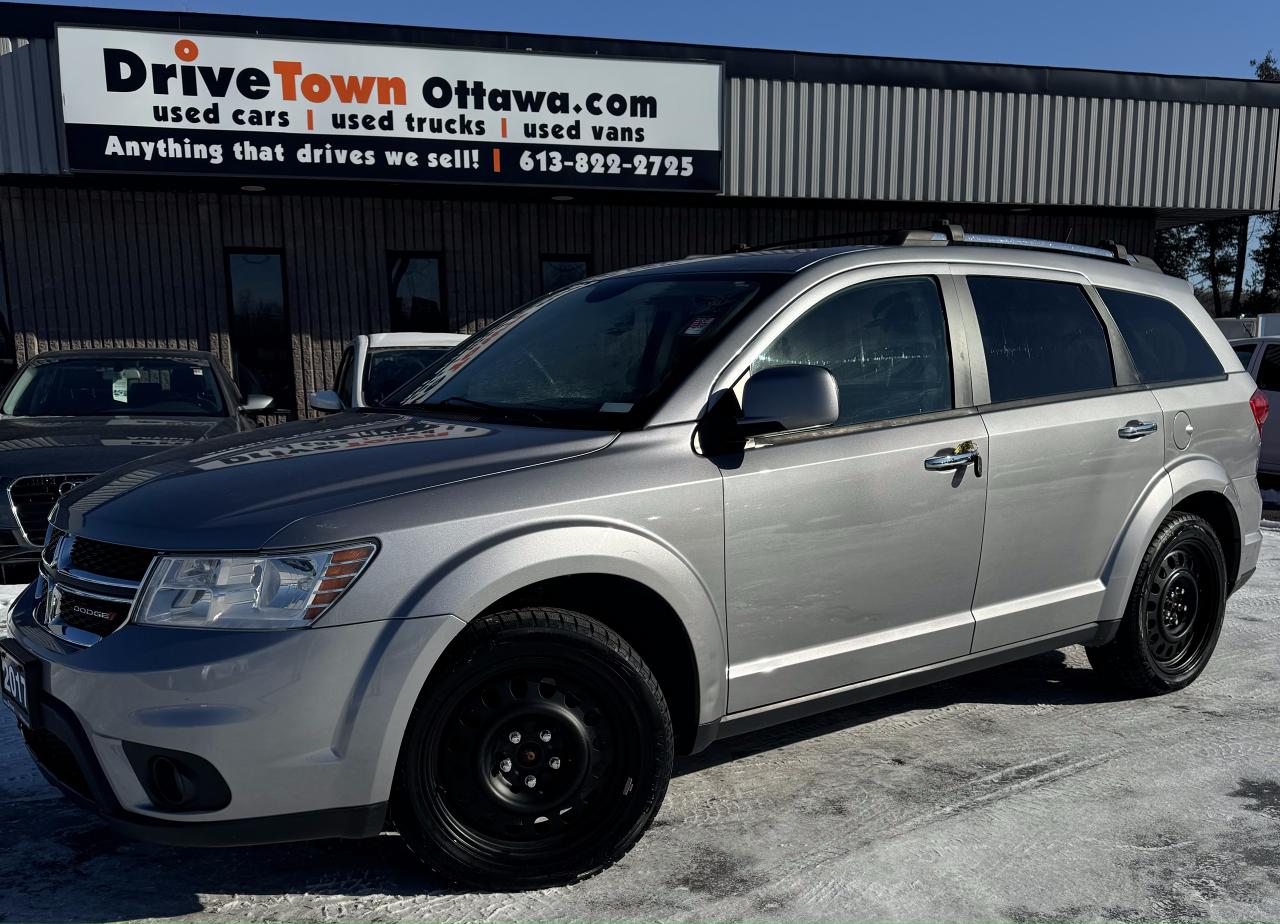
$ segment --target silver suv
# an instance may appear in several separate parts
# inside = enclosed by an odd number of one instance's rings
[[[675,756],[724,737],[1077,642],[1100,675],[1140,695],[1177,691],[1201,674],[1217,642],[1227,597],[1253,573],[1261,545],[1257,460],[1265,407],[1233,351],[1182,281],[1167,278],[1123,251],[971,236],[950,228],[909,234],[896,246],[776,250],[679,261],[593,278],[521,308],[468,339],[378,407],[168,452],[86,483],[57,504],[43,553],[43,576],[15,604],[4,650],[5,691],[33,754],[50,780],[130,834],[172,844],[236,844],[375,835],[391,825],[422,860],[447,877],[485,887],[532,887],[602,870],[635,844],[661,806]]]

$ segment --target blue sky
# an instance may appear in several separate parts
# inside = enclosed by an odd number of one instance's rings
[[[1274,47],[1280,54],[1280,3],[1270,0],[1127,2],[1008,0],[891,0],[872,3],[859,0],[715,0],[598,0],[589,3],[564,0],[450,0],[444,3],[403,0],[171,0],[85,4],[89,5],[362,21],[663,40],[847,53],[1083,67],[1220,76],[1252,76],[1248,61]]]

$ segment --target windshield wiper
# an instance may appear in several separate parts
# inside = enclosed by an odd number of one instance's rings
[[[433,408],[447,408],[451,406],[466,407],[514,421],[524,420],[544,425],[548,422],[539,414],[529,409],[520,407],[487,403],[463,396],[453,395],[437,401],[414,405],[406,405],[405,408],[418,408],[426,410]]]

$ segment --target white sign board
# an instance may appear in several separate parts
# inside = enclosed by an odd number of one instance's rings
[[[68,154],[72,170],[321,178],[348,178],[716,191],[720,188],[720,65],[182,33],[67,27],[58,28],[58,53]]]

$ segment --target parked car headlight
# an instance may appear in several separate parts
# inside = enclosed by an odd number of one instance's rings
[[[247,629],[295,628],[310,625],[335,603],[358,577],[374,554],[375,546],[369,542],[336,548],[270,555],[222,556],[177,555],[160,557],[146,581],[133,619],[137,623],[160,626]]]

